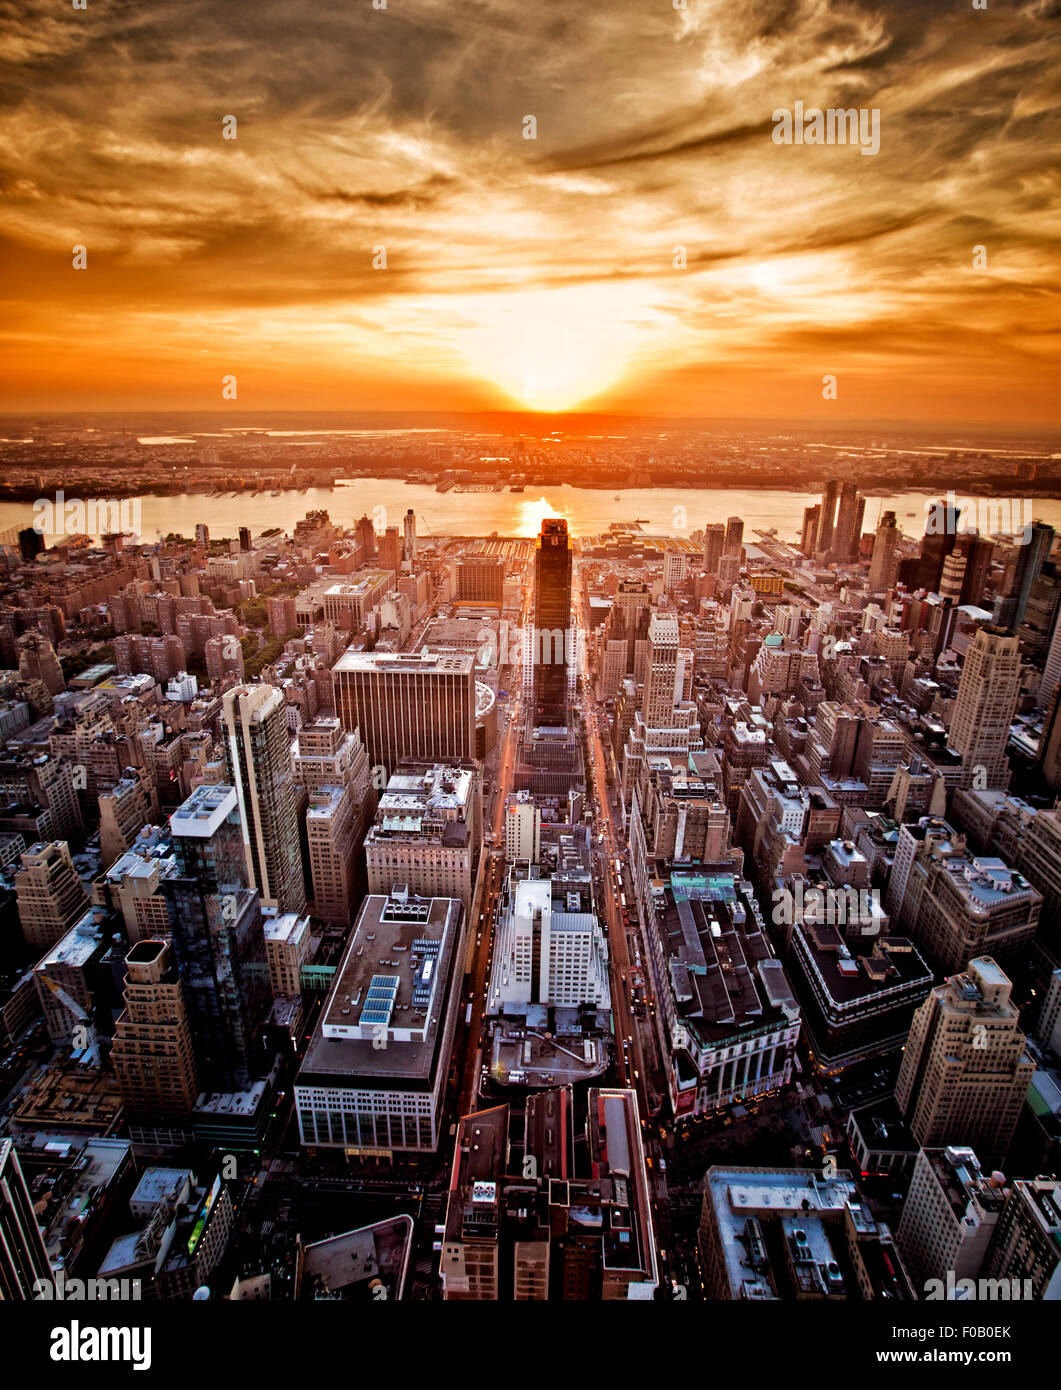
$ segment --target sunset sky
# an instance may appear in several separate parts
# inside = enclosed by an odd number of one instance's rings
[[[0,0],[0,409],[18,411],[220,408],[222,376],[237,376],[239,410],[586,408],[658,414],[1047,422],[1058,420],[1060,3],[843,3],[826,0],[636,0],[388,0],[384,11],[365,0],[89,0],[84,12],[58,0]],[[881,151],[774,144],[771,114],[798,101],[813,107],[879,107]],[[821,399],[824,374],[838,377],[836,401]],[[72,269],[74,245],[87,247],[88,269]],[[986,246],[987,270],[973,270],[974,245]],[[226,115],[237,117],[237,140],[221,138]],[[387,269],[372,268],[375,246],[386,246]],[[537,119],[537,140],[523,139],[525,116]]]

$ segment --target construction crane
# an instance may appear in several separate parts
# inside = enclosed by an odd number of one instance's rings
[[[76,1019],[85,1032],[86,1038],[83,1048],[84,1055],[81,1060],[86,1064],[98,1067],[101,1062],[96,1029],[89,1014],[61,987],[45,974],[37,976],[71,1015]]]

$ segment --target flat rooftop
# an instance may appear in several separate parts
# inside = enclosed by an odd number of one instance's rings
[[[299,1074],[299,1084],[339,1084],[356,1075],[363,1084],[423,1083],[431,1076],[433,1060],[453,981],[463,910],[458,899],[391,895],[366,896]]]
[[[173,834],[182,837],[211,838],[237,805],[237,794],[234,787],[222,784],[218,785],[203,784],[195,789],[171,816],[170,827]]]
[[[411,1217],[402,1215],[305,1246],[302,1278],[304,1290],[316,1289],[333,1294],[354,1289],[372,1279],[379,1279],[387,1289],[388,1297],[395,1299],[402,1297],[415,1226]]]
[[[417,673],[471,674],[474,668],[474,656],[469,653],[435,653],[424,651],[416,653],[365,652],[347,650],[338,660],[332,668],[334,675],[346,672]]]

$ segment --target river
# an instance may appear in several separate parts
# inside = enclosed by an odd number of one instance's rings
[[[524,493],[435,491],[434,486],[365,478],[329,489],[282,492],[279,496],[242,494],[216,497],[207,494],[145,495],[139,498],[142,536],[147,542],[172,531],[192,537],[197,522],[206,522],[212,538],[235,537],[240,526],[249,526],[254,535],[276,526],[289,533],[308,510],[326,509],[334,523],[347,527],[366,513],[380,530],[391,524],[400,527],[407,508],[413,508],[420,537],[435,536],[537,535],[544,516],[565,515],[574,536],[588,537],[607,531],[611,524],[642,520],[645,531],[685,536],[711,522],[725,522],[730,515],[744,518],[746,541],[753,541],[755,530],[775,528],[783,540],[798,537],[804,508],[818,499],[818,495],[766,489],[623,489],[617,492],[568,486],[530,487]],[[910,493],[867,498],[863,530],[875,531],[880,510],[893,510],[904,533],[917,539],[923,534],[927,502],[939,494]],[[32,503],[0,503],[0,530],[33,523]],[[1061,530],[1061,500],[1047,499],[1024,504],[1024,512]],[[967,499],[966,514],[977,505],[977,499]]]

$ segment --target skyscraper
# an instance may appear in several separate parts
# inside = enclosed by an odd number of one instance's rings
[[[720,523],[712,523],[705,526],[704,535],[703,568],[707,574],[716,574],[719,558],[722,554],[725,542],[725,527]]]
[[[980,606],[983,601],[994,550],[994,543],[986,537],[967,534],[959,537],[956,548],[966,555],[966,564],[959,603],[963,605]]]
[[[44,952],[65,936],[84,914],[89,904],[87,894],[74,867],[67,841],[37,842],[21,855],[19,869],[15,875],[18,915],[26,945],[40,952]]]
[[[189,1020],[200,1083],[207,1089],[223,1092],[245,1088],[263,1068],[261,1032],[272,1000],[259,894],[248,887],[244,832],[236,790],[232,786],[201,784],[171,817],[170,826],[178,871],[162,883],[170,914],[173,953],[177,964]]]
[[[411,562],[415,561],[417,552],[417,541],[415,515],[413,508],[408,508],[404,518],[404,560]]]
[[[916,586],[931,592],[937,591],[941,579],[944,560],[954,550],[960,512],[950,501],[936,500],[929,508],[917,571]]]
[[[401,537],[398,527],[387,527],[385,534],[378,539],[378,562],[379,568],[390,571],[397,575],[401,569]]]
[[[126,957],[125,1009],[116,1022],[111,1057],[127,1117],[161,1119],[191,1114],[199,1090],[191,1032],[182,989],[168,941],[143,939],[135,944]]]
[[[571,599],[572,560],[566,519],[546,518],[543,522],[535,553],[534,570],[535,585],[532,723],[538,727],[564,727],[567,723],[569,660],[572,642]]]
[[[857,541],[861,526],[861,510],[859,504],[860,500],[856,484],[852,481],[845,481],[841,487],[831,550],[831,557],[840,562],[845,562],[852,558],[857,548]]]
[[[235,687],[224,695],[225,752],[229,779],[236,790],[243,822],[249,884],[257,888],[265,905],[277,907],[281,912],[304,912],[306,904],[298,821],[298,807],[284,697],[280,689],[267,685]]]
[[[800,548],[806,556],[813,552],[820,520],[821,508],[819,503],[804,509]]]
[[[894,585],[898,566],[898,550],[900,533],[896,524],[896,516],[894,511],[885,511],[882,516],[876,534],[868,581],[870,593],[884,593]]]
[[[726,528],[724,554],[740,558],[743,540],[744,523],[742,518],[734,516],[727,519]]]
[[[994,616],[998,625],[1015,630],[1024,620],[1025,611],[1032,588],[1051,552],[1055,534],[1053,528],[1036,520],[1026,531],[1026,537],[1015,548],[1007,565],[1000,596],[996,601]]]
[[[675,706],[679,703],[678,672],[679,625],[676,617],[668,614],[653,613],[648,629],[649,655],[641,710],[644,723],[648,729],[665,729],[673,726]]]
[[[826,485],[820,507],[820,513],[817,540],[815,549],[817,553],[828,554],[832,544],[834,522],[839,484],[835,481],[829,481]]]
[[[1008,786],[1010,774],[1007,756],[1009,734],[1020,690],[1021,668],[1018,639],[1002,627],[986,623],[978,630],[965,658],[950,728],[950,745],[961,755],[963,770],[974,785],[991,788]]]
[[[1012,982],[990,956],[971,960],[966,971],[936,987],[914,1016],[894,1094],[915,1139],[924,1149],[956,1144],[968,1145],[983,1155],[1001,1160],[1007,1151],[1036,1065],[1025,1053],[1025,1036],[1019,1029],[1019,1010],[1011,1001]]]

